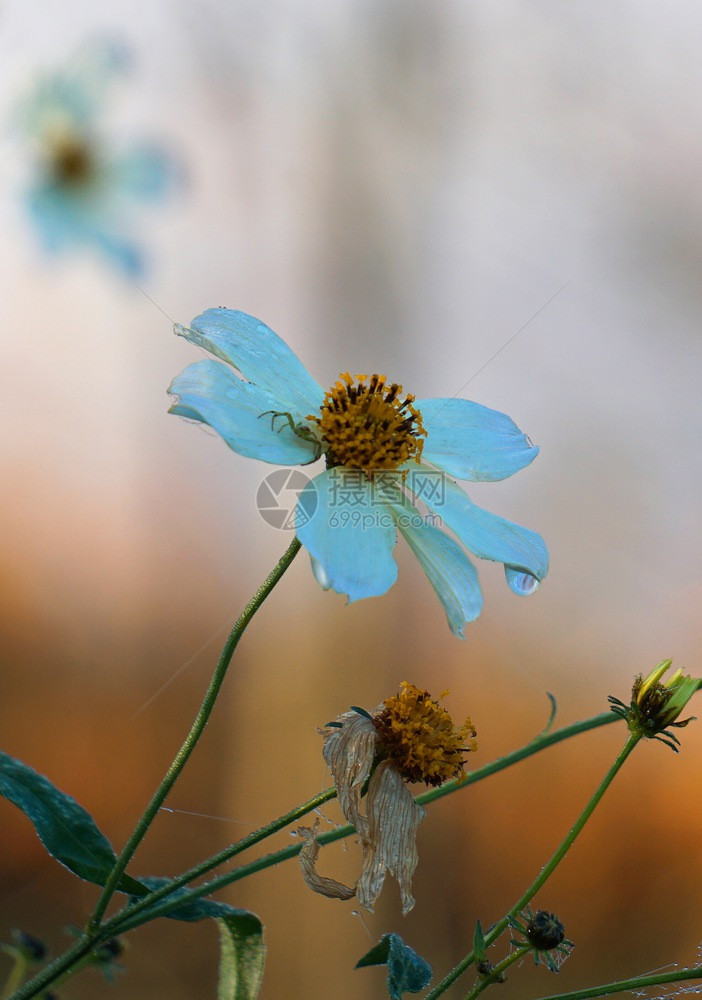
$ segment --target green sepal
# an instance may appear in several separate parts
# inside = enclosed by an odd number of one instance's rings
[[[543,953],[543,958],[548,970],[556,974],[560,971],[558,965],[550,953]],[[534,964],[538,964],[538,954],[537,956],[537,960]]]
[[[417,993],[426,988],[432,979],[432,970],[428,963],[411,948],[404,943],[399,935],[391,933],[383,936],[379,943],[357,962],[356,968],[386,964],[388,969],[387,981],[388,991],[391,1000],[400,1000],[404,992]]]
[[[657,735],[652,738],[661,742],[675,752],[676,754],[679,753],[679,741],[675,740],[675,744],[668,739],[664,739],[662,735]],[[668,736],[672,737],[672,734],[665,734]],[[675,745],[677,742],[678,746]]]
[[[479,919],[476,923],[473,942],[473,951],[477,962],[484,961],[486,958],[486,946],[482,927]]]
[[[372,721],[372,717],[370,713],[366,710],[360,707],[356,706],[350,706],[350,710]]]
[[[116,856],[108,840],[99,830],[90,814],[69,795],[56,788],[47,778],[20,761],[0,751],[0,794],[20,809],[32,823],[39,838],[46,849],[56,860],[82,879],[103,886],[116,861]],[[120,879],[119,888],[125,892],[140,892],[140,884],[126,874]]]

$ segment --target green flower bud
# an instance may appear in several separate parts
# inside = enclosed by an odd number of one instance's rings
[[[661,680],[672,663],[672,659],[661,661],[646,677],[639,675],[634,679],[629,707],[611,695],[609,699],[612,710],[626,719],[631,732],[638,736],[659,739],[677,752],[678,739],[666,729],[671,726],[681,729],[696,717],[692,716],[680,721],[679,716],[693,695],[702,684],[702,680],[685,675],[678,669],[666,683]]]

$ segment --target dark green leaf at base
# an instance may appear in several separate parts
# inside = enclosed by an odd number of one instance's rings
[[[90,814],[71,797],[54,786],[48,779],[20,761],[0,751],[0,794],[24,812],[33,824],[37,834],[47,851],[58,861],[81,878],[102,886],[117,859],[108,839],[100,832]],[[128,892],[135,891],[137,885],[125,874],[119,887]]]

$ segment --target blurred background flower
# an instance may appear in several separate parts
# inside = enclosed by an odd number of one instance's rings
[[[130,61],[129,50],[106,38],[86,42],[66,64],[54,72],[39,75],[17,110],[17,125],[34,147],[34,171],[24,198],[45,250],[52,254],[80,245],[95,247],[128,276],[137,277],[144,271],[143,255],[136,241],[123,232],[129,229],[130,217],[138,203],[160,199],[177,184],[179,169],[174,158],[154,143],[129,144],[124,150],[113,148],[102,122],[116,77],[127,75]]]
[[[531,738],[549,717],[545,691],[555,692],[562,724],[604,710],[608,693],[627,701],[634,676],[668,656],[686,673],[699,674],[702,452],[699,448],[702,248],[700,7],[677,0],[671,6],[505,2],[421,4],[336,1],[309,3],[203,0],[103,5],[7,0],[0,12],[0,120],[7,122],[38,76],[96,34],[126,38],[138,71],[138,97],[115,104],[109,137],[167,136],[190,175],[189,197],[129,220],[154,265],[143,290],[112,280],[98,256],[62,255],[51,269],[41,266],[22,202],[23,150],[7,136],[0,161],[0,273],[2,277],[0,637],[2,744],[76,796],[120,847],[186,731],[231,620],[289,543],[290,535],[261,519],[254,498],[268,467],[233,456],[219,437],[168,417],[166,387],[193,355],[170,327],[219,304],[264,317],[329,385],[342,369],[386,371],[420,398],[454,393],[508,413],[541,449],[538,461],[506,482],[473,486],[474,501],[540,532],[551,551],[551,574],[537,593],[520,602],[505,587],[501,566],[482,567],[485,610],[457,644],[429,587],[398,544],[399,582],[383,597],[352,604],[319,589],[301,555],[248,631],[202,745],[135,863],[137,872],[165,874],[192,863],[328,785],[315,730],[346,705],[375,705],[406,676],[429,690],[451,689],[455,715],[470,715],[481,737],[475,767]],[[478,916],[486,927],[506,911],[563,837],[624,740],[624,729],[613,725],[434,804],[419,833],[414,910],[403,921],[392,882],[371,916],[308,892],[295,863],[232,887],[223,898],[261,914],[270,946],[262,997],[320,997],[361,1000],[383,993],[383,969],[353,973],[352,966],[385,932],[396,931],[441,973],[466,952]],[[639,746],[536,907],[558,913],[578,948],[558,976],[561,990],[693,959],[698,942],[702,817],[696,795],[702,758],[702,725],[683,729],[678,757],[653,741]],[[17,810],[0,802],[1,938],[20,926],[60,951],[63,924],[81,924],[96,897],[48,860]],[[111,997],[214,996],[218,945],[213,927],[163,924],[136,935]],[[499,990],[502,1000],[553,992],[545,971],[524,963]],[[348,884],[357,874],[357,854],[327,847],[324,869]],[[76,1000],[105,995],[101,979],[88,973],[69,985]],[[650,867],[651,842],[666,844],[665,866]]]

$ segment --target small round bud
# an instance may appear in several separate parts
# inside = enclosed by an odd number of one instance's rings
[[[537,910],[527,925],[526,936],[530,944],[539,951],[550,951],[561,945],[565,938],[565,928],[556,915],[543,910]]]

